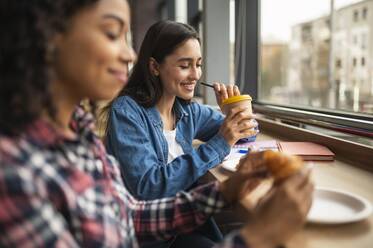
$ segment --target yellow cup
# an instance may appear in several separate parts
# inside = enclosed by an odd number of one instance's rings
[[[236,96],[230,97],[226,99],[222,102],[222,110],[224,114],[228,114],[231,109],[238,106],[243,106],[250,110],[250,113],[252,113],[252,107],[251,103],[252,99],[250,95],[238,95],[240,96]]]

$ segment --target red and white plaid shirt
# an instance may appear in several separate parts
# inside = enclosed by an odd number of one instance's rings
[[[138,201],[129,194],[122,181],[116,160],[107,155],[101,142],[93,132],[93,119],[91,115],[78,108],[70,125],[77,134],[77,139],[69,139],[56,132],[54,128],[43,121],[37,121],[28,127],[18,139],[0,135],[0,247],[135,247],[155,239],[169,239],[178,233],[191,231],[200,225],[212,214],[220,210],[226,205],[216,183],[206,185],[189,192],[180,192],[174,197],[151,201]],[[241,238],[236,234],[232,234],[222,243],[220,247],[245,247]]]

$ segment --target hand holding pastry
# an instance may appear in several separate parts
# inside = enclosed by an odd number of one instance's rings
[[[241,234],[249,247],[275,247],[283,244],[302,227],[305,222],[307,214],[310,208],[312,201],[313,184],[310,181],[309,174],[297,173],[285,178],[281,177],[281,179],[258,204],[248,220],[247,224],[241,229]]]
[[[263,157],[265,165],[268,169],[271,174],[274,178],[276,182],[280,181],[299,172],[303,167],[303,162],[301,158],[296,156],[289,155],[284,153],[269,150],[264,152]]]
[[[221,190],[225,198],[228,202],[233,203],[243,198],[255,188],[259,183],[261,179],[267,177],[268,173],[264,165],[263,152],[259,153],[254,153],[246,156],[242,158],[237,166],[237,169],[228,179],[221,183]]]

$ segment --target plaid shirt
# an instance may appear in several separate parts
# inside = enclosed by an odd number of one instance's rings
[[[129,194],[122,182],[117,162],[111,157],[107,155],[101,142],[93,132],[93,117],[78,108],[70,125],[77,135],[76,139],[64,137],[43,121],[36,121],[18,138],[10,138],[0,135],[0,247],[9,247],[135,247],[155,239],[168,239],[181,232],[188,232],[200,225],[212,214],[224,207],[225,203],[215,183],[206,185],[189,192],[179,192],[176,197],[150,201],[138,201]],[[220,247],[244,247],[242,240],[237,234],[231,234]]]

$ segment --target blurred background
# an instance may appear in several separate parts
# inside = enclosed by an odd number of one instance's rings
[[[203,41],[205,80],[218,80],[227,83],[235,82],[241,89],[251,94],[259,101],[281,104],[300,105],[318,108],[334,109],[373,114],[373,0],[353,0],[264,0],[260,1],[228,0],[131,0],[132,14],[132,36],[134,49],[138,50],[146,31],[150,25],[159,20],[166,19],[187,23],[193,26],[199,31]],[[198,89],[196,95],[207,103],[214,104],[214,99],[203,89]],[[257,64],[251,59],[244,56],[254,56]],[[251,70],[254,75],[245,75]]]
[[[132,10],[132,30],[131,37],[134,48],[137,53],[147,29],[158,20],[168,19],[190,24],[199,32],[202,40],[203,60],[203,75],[201,80],[208,82],[218,81],[226,83],[235,83],[243,93],[250,94],[254,100],[253,104],[256,112],[270,118],[303,128],[311,129],[337,137],[368,145],[373,147],[373,0],[221,0],[129,0]],[[214,93],[209,87],[197,86],[194,100],[211,105],[216,105]]]

